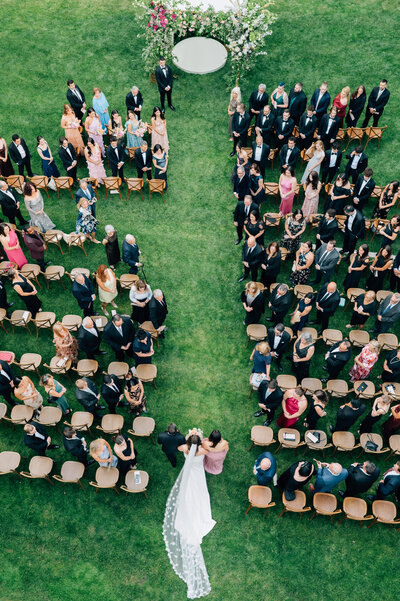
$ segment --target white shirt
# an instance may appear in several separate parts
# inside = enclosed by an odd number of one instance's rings
[[[348,223],[348,228],[351,232],[352,231],[352,227],[354,220],[356,216],[356,213],[352,214],[354,215],[349,216]]]
[[[163,68],[162,69],[163,73],[166,78],[167,76],[167,71],[165,67]]]
[[[255,161],[259,161],[261,160],[262,148],[263,147],[256,146],[254,158]]]
[[[94,327],[92,328],[88,328],[84,326],[83,326],[85,330],[92,334],[92,335],[97,336],[98,336],[98,334],[95,328]]]
[[[328,126],[326,132],[326,133],[330,133],[329,132],[334,120],[331,118],[329,118],[328,122]]]
[[[280,344],[282,336],[280,334],[279,336],[275,334],[274,339],[273,345],[273,349],[276,349],[279,344]]]
[[[284,119],[282,122],[282,130],[286,127],[287,123],[287,119],[286,122]]]
[[[366,179],[368,180],[363,179],[363,181],[360,187],[359,193],[361,193],[364,188],[367,184],[369,182],[370,178]]]
[[[39,431],[35,431],[35,432],[32,436],[36,437],[40,439],[45,440],[46,437],[38,432]]]
[[[142,152],[143,163],[146,164],[146,153],[144,152]]]
[[[338,155],[337,153],[331,153],[330,157],[330,161],[329,166],[330,168],[335,166],[336,164],[337,159]]]
[[[3,370],[0,367],[0,375],[4,376],[6,378],[10,381],[11,381],[11,379],[9,375]]]
[[[89,386],[88,386],[84,389],[83,390],[84,392],[89,393],[93,395],[97,398],[97,397],[96,393],[89,388]]]
[[[82,98],[80,94],[76,88],[75,89],[74,87],[73,92],[82,103]]]
[[[24,159],[26,157],[26,153],[23,148],[22,145],[16,145],[15,143],[15,145],[19,152],[22,159]]]
[[[71,159],[72,161],[73,159],[70,149],[68,147],[64,147],[63,146],[64,150],[66,150]]]
[[[315,106],[315,111],[317,110],[318,106],[323,95],[321,91],[320,90],[319,95],[317,102]]]
[[[384,90],[379,89],[376,100],[380,100],[379,99],[382,94]]]
[[[361,154],[359,155],[355,154],[353,157],[353,159],[350,168],[352,169],[356,169],[359,162],[361,158]]]
[[[288,163],[291,155],[292,149],[289,148],[286,155],[286,164]]]
[[[326,292],[324,296],[320,299],[320,303],[321,302],[328,299],[331,295],[333,293]]]

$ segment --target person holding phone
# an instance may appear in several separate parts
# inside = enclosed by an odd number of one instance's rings
[[[331,463],[321,462],[315,459],[314,460],[317,465],[317,474],[315,484],[309,484],[309,488],[311,493],[321,492],[330,493],[334,487],[347,478],[348,470],[342,467],[341,464],[335,462]]]

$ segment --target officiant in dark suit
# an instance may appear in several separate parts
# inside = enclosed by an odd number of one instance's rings
[[[162,445],[162,450],[165,454],[173,467],[176,467],[177,463],[176,455],[178,447],[186,443],[186,439],[179,431],[175,423],[170,423],[167,428],[167,430],[159,434],[158,437],[157,442]]]
[[[266,84],[259,84],[258,89],[253,91],[249,99],[249,106],[250,124],[254,116],[256,120],[258,116],[263,110],[264,106],[268,104],[268,95],[266,92]]]
[[[137,174],[138,178],[143,178],[144,174],[146,174],[148,180],[152,179],[152,171],[153,157],[151,149],[149,149],[147,141],[143,140],[141,144],[140,148],[136,149],[135,154],[135,165],[137,170]]]
[[[232,118],[233,146],[233,149],[229,156],[232,157],[236,154],[236,147],[239,141],[244,148],[247,144],[248,131],[250,124],[250,117],[248,113],[245,109],[245,105],[243,103],[239,103],[236,110]]]
[[[378,86],[373,88],[368,99],[366,111],[365,118],[363,122],[362,127],[363,128],[367,127],[369,121],[372,115],[373,119],[373,125],[374,127],[378,126],[379,120],[390,97],[390,93],[387,87],[387,80],[383,78]]]
[[[288,99],[289,101],[289,107],[290,114],[295,124],[295,125],[299,125],[300,118],[303,114],[306,108],[307,102],[307,97],[303,90],[303,85],[301,82],[297,82],[294,87],[290,90]]]
[[[103,335],[104,337],[104,341],[114,350],[117,361],[124,361],[124,352],[130,357],[133,357],[132,345],[135,335],[135,328],[129,317],[115,314],[110,322],[105,326]]]
[[[83,319],[82,323],[77,332],[78,347],[80,351],[85,353],[88,359],[95,359],[95,355],[103,355],[107,353],[100,350],[101,338],[100,332],[91,317],[88,316]]]
[[[127,108],[127,112],[132,111],[134,112],[139,121],[143,104],[143,98],[141,93],[137,86],[133,86],[126,96],[125,102]]]
[[[159,57],[159,65],[157,66],[155,74],[159,92],[160,96],[160,100],[161,110],[165,113],[165,96],[167,96],[168,105],[171,110],[175,111],[175,108],[172,104],[173,73],[170,67],[167,65],[164,57]]]
[[[67,82],[68,88],[66,96],[68,101],[72,108],[75,114],[78,119],[82,120],[83,116],[85,112],[86,108],[85,96],[82,90],[76,85],[72,79],[69,79]]]
[[[75,184],[77,177],[77,157],[76,152],[72,144],[68,142],[67,137],[61,137],[59,140],[60,145],[58,153],[61,160],[66,171],[67,176],[72,178]]]
[[[22,215],[20,209],[20,203],[16,192],[8,186],[7,182],[3,180],[0,180],[0,202],[3,214],[6,218],[9,223],[15,224],[15,218],[17,218],[21,226],[25,226],[28,222]]]

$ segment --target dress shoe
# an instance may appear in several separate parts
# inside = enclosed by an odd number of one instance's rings
[[[169,105],[169,108],[173,111],[177,110],[176,109],[173,105]]]
[[[235,157],[236,152],[234,151],[232,151],[229,156],[232,158],[234,155]]]
[[[322,378],[321,381],[322,383],[326,383],[328,380],[328,378]]]
[[[7,308],[9,308],[13,306],[14,304],[14,302],[10,302],[7,304]]]
[[[60,447],[60,446],[55,444],[51,444],[46,448],[51,449],[59,449]]]
[[[344,497],[345,494],[344,491],[339,490],[338,493],[341,497]]]
[[[309,321],[308,324],[310,325],[314,325],[318,323],[317,321]]]
[[[242,277],[241,277],[237,280],[238,282],[239,283],[247,279],[248,276],[243,275]]]
[[[95,464],[95,460],[93,459],[89,459],[87,462],[87,466],[89,466],[93,464],[94,462]]]
[[[268,426],[272,423],[272,419],[270,419],[266,420],[263,424],[264,426]]]
[[[238,238],[235,242],[235,246],[236,245],[240,244],[241,240],[239,239]]]
[[[106,355],[107,353],[107,352],[103,350],[100,350],[95,354],[100,355]]]
[[[334,428],[332,424],[329,424],[329,429],[332,434],[334,432]]]
[[[328,368],[326,366],[322,366],[322,368],[323,370],[328,372]]]
[[[97,409],[101,410],[107,408],[105,406],[101,405],[96,407],[98,408]]]
[[[264,413],[261,411],[261,410],[254,413],[254,417],[258,417],[262,415]]]
[[[272,321],[272,317],[268,317],[264,319],[267,321]]]

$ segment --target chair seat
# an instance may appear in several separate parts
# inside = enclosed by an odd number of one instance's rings
[[[116,376],[121,379],[125,377],[129,370],[129,366],[128,363],[124,362],[111,362],[108,366],[107,373],[111,375],[112,374]]]
[[[47,426],[56,425],[61,421],[62,417],[62,411],[59,407],[45,406],[42,407],[38,421],[42,424]]]
[[[65,461],[61,468],[61,474],[60,472],[61,477],[64,482],[77,482],[81,478],[82,478],[85,470],[85,466],[83,463],[76,461]]]
[[[93,414],[88,412],[82,411],[77,411],[72,414],[70,421],[71,425],[76,429],[89,428],[93,423],[94,418]]]
[[[253,507],[264,508],[268,507],[272,499],[272,492],[270,488],[266,486],[254,485],[249,487],[248,492],[248,497],[249,501]]]
[[[54,465],[53,461],[50,457],[40,456],[34,456],[31,460],[29,466],[29,472],[32,477],[42,478],[50,473]]]
[[[251,430],[251,439],[255,445],[259,445],[261,446],[270,444],[274,442],[273,437],[273,431],[271,427],[265,426],[253,426]]]
[[[125,480],[125,486],[120,487],[127,492],[137,493],[145,491],[147,487],[149,480],[149,475],[146,471],[140,470],[129,470],[126,475]],[[136,474],[139,474],[140,482],[136,482]]]
[[[267,329],[265,325],[261,324],[251,324],[247,326],[247,336],[252,340],[260,341],[265,339],[267,335]]]
[[[12,451],[4,451],[0,453],[0,474],[5,474],[16,470],[20,464],[21,458],[20,454],[16,452]]]
[[[151,381],[152,380],[156,378],[157,374],[157,368],[155,365],[151,364],[141,364],[137,366],[136,371],[136,376],[141,380],[145,382]]]
[[[42,355],[35,353],[25,353],[21,356],[19,364],[22,370],[30,371],[34,371],[35,369],[39,367],[42,361]]]
[[[62,325],[63,325],[70,331],[76,331],[81,326],[82,322],[82,317],[78,315],[68,314],[63,316],[62,321]]]
[[[148,436],[154,431],[155,427],[155,420],[150,417],[137,417],[133,420],[132,429],[135,435],[140,436]]]

